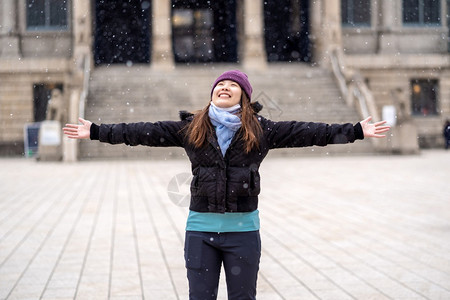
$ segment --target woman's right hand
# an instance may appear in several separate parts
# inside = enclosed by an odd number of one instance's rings
[[[79,120],[82,124],[83,125],[73,124],[65,124],[67,125],[63,129],[64,134],[69,138],[74,139],[85,139],[90,138],[90,130],[92,122],[79,118]]]

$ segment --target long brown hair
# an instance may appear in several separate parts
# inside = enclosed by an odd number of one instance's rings
[[[259,139],[262,134],[262,129],[249,100],[245,93],[242,93],[241,100],[240,99],[241,109],[240,115],[242,124],[241,127],[242,134],[241,138],[244,142],[245,152],[248,153],[254,148],[259,148]],[[195,112],[192,120],[187,127],[187,132],[188,142],[192,144],[195,148],[199,148],[205,145],[209,136],[213,134],[213,127],[208,114],[210,103],[206,107],[199,111]]]

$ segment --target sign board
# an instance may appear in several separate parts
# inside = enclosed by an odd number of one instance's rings
[[[24,151],[25,157],[34,157],[38,152],[38,144],[39,132],[41,123],[39,122],[35,122],[37,123],[31,123],[25,124],[24,129]]]
[[[384,105],[382,109],[382,120],[386,120],[386,125],[393,126],[397,125],[396,124],[397,117],[396,114],[396,110],[395,106],[391,105]]]
[[[39,144],[42,146],[59,146],[61,143],[61,123],[58,121],[42,121],[41,124],[39,138]]]

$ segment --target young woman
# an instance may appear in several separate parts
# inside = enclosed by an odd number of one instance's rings
[[[261,250],[259,230],[258,199],[260,188],[259,166],[270,149],[289,147],[324,146],[328,144],[339,144],[350,143],[365,137],[383,137],[382,133],[389,131],[389,126],[383,126],[385,122],[369,123],[370,117],[356,124],[331,125],[320,123],[288,121],[282,122],[274,122],[256,114],[263,108],[256,102],[251,104],[252,87],[246,74],[236,70],[225,72],[215,80],[211,93],[211,100],[205,108],[193,114],[185,112],[180,113],[181,121],[171,121],[122,124],[95,124],[80,118],[81,125],[69,124],[63,129],[68,138],[97,140],[113,144],[141,145],[165,147],[174,146],[184,148],[192,164],[191,198],[186,228],[185,255],[190,299],[216,299],[221,265],[223,264],[225,272],[229,299],[256,299],[256,286]]]

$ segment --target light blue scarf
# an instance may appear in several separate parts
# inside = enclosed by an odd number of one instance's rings
[[[224,157],[234,135],[239,129],[241,126],[241,122],[240,117],[234,114],[241,108],[239,104],[233,106],[229,108],[220,108],[216,106],[211,102],[208,114],[212,123],[216,129],[216,133],[221,151]]]

